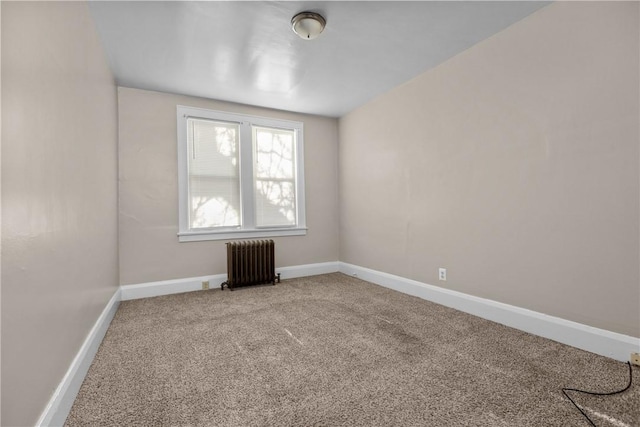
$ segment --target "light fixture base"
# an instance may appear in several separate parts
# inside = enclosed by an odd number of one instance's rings
[[[323,31],[326,25],[326,21],[324,17],[318,13],[305,11],[297,14],[291,20],[292,29],[297,35],[306,40],[312,40],[319,36]]]

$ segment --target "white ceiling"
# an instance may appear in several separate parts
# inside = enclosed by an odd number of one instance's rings
[[[462,1],[458,2],[340,1],[264,1],[258,2],[236,1],[209,2],[91,1],[90,7],[118,84],[122,86],[196,96],[307,113],[338,117],[496,33],[547,4],[549,2],[504,1],[490,2]],[[327,19],[327,27],[321,36],[311,41],[302,40],[291,31],[290,20],[295,14],[307,10],[319,12]]]

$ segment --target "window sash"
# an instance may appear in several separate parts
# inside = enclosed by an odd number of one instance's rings
[[[297,210],[296,189],[297,184],[295,173],[296,163],[295,159],[296,135],[294,130],[260,127],[255,126],[253,130],[254,178],[255,218],[257,227],[284,227],[296,225]]]
[[[188,186],[189,230],[208,228],[213,229],[219,228],[240,227],[242,218],[240,197],[241,193],[239,154],[239,125],[235,123],[197,118],[187,118]]]

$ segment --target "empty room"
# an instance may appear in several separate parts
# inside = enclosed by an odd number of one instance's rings
[[[0,425],[9,426],[640,426],[640,2],[633,1],[11,1],[0,1],[1,77]]]

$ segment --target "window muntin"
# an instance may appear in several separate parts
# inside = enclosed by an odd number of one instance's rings
[[[178,131],[179,209],[179,241],[187,241],[262,237],[306,234],[304,203],[304,176],[302,123],[178,106],[177,111]]]

